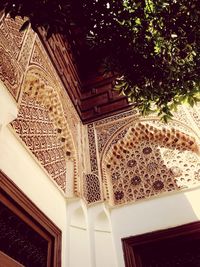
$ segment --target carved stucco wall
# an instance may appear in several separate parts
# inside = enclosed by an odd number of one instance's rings
[[[16,132],[28,148],[47,171],[51,177],[62,190],[70,196],[79,195],[81,191],[78,166],[79,142],[78,130],[80,126],[80,120],[51,62],[39,39],[36,35],[30,28],[24,32],[18,32],[23,22],[19,17],[15,21],[7,17],[0,20],[0,79],[3,81],[7,88],[18,104],[19,108],[19,114],[17,120],[12,124]],[[72,181],[69,180],[70,188],[67,186],[68,178],[65,161],[71,161],[74,166]],[[55,145],[60,149],[58,153],[50,149]],[[51,131],[52,139],[48,137],[47,128]],[[28,111],[29,117],[26,117],[24,113],[25,108]],[[52,156],[51,164],[47,163],[47,158],[51,159]],[[40,114],[44,114],[43,118],[36,117]],[[30,131],[31,133],[31,143],[26,140],[30,140]],[[45,135],[45,148],[43,141]],[[38,149],[44,151],[39,153]],[[54,161],[57,156],[57,162]],[[28,131],[24,130],[24,126]],[[40,144],[38,146],[38,139]]]
[[[19,115],[13,126],[20,138],[61,189],[69,196],[82,196],[88,205],[106,200],[112,205],[124,204],[168,192],[189,188],[199,184],[199,175],[198,136],[200,128],[200,110],[199,106],[192,109],[182,106],[175,115],[175,120],[165,126],[155,119],[149,119],[142,121],[139,117],[138,113],[134,110],[120,114],[83,126],[50,60],[39,39],[31,29],[21,33],[18,31],[22,23],[21,19],[12,20],[8,18],[0,22],[0,77],[19,106]],[[73,181],[68,181],[68,175],[66,165],[68,160],[73,162],[74,170]],[[27,117],[23,110],[28,110],[31,116]],[[46,123],[52,133],[47,133]],[[51,148],[55,146],[59,149],[55,152]],[[38,114],[46,114],[43,118]],[[38,127],[37,123],[41,123],[42,127]]]
[[[93,204],[98,202],[103,201],[103,194],[101,188],[101,186],[99,178],[96,174],[88,173],[90,174],[85,174],[83,178],[83,198],[86,202],[88,205]]]
[[[197,141],[193,136],[183,132],[178,129],[169,127],[164,127],[153,121],[144,122],[140,122],[132,123],[125,127],[126,134],[122,138],[116,137],[115,138],[103,157],[102,167],[105,193],[107,199],[111,205],[122,204],[147,198],[158,195],[165,192],[176,191],[183,189],[189,188],[194,185],[200,183],[200,162],[199,151]]]
[[[193,109],[183,105],[175,115],[174,120],[170,122],[166,125],[162,123],[156,117],[141,119],[136,111],[131,111],[102,120],[89,125],[88,139],[91,143],[90,148],[90,160],[91,170],[95,170],[99,178],[104,197],[111,206],[119,205],[137,201],[173,191],[178,191],[200,185],[200,159],[199,154],[200,106],[197,106]]]
[[[29,58],[30,51],[25,57],[23,52],[27,46],[25,40],[30,39],[30,35],[33,40],[35,36],[32,31],[29,30],[23,33],[19,33],[19,28],[22,23],[22,20],[17,18],[16,21],[12,20],[6,17],[0,24],[0,37],[1,35],[0,42],[0,77],[14,98],[18,100],[20,93],[21,85],[23,78],[24,73],[23,72],[23,67],[26,61],[25,58]]]
[[[42,165],[48,173],[61,189],[65,192],[66,188],[66,164],[65,149],[62,143],[57,137],[57,132],[51,119],[50,118],[48,110],[45,106],[36,101],[34,98],[30,98],[27,94],[23,94],[23,98],[21,102],[19,111],[17,119],[12,122],[12,125],[18,135],[25,144]]]

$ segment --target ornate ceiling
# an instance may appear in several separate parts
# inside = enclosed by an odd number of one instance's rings
[[[72,51],[72,47],[73,41],[69,43],[65,38],[60,35],[53,35],[47,42],[44,35],[41,31],[39,35],[41,40],[53,63],[55,68],[63,83],[83,123],[87,123],[93,121],[127,110],[131,108],[126,97],[120,95],[115,91],[113,89],[113,84],[114,80],[113,76],[109,75],[105,77],[96,67],[92,65],[92,60],[88,54],[87,58],[87,50],[83,50],[81,53],[81,59],[78,64]],[[73,50],[78,49],[76,45]]]
[[[70,47],[60,36],[54,36],[47,42],[38,37],[30,28],[24,34],[18,31],[23,20],[18,19],[14,21],[7,17],[0,25],[0,78],[18,105],[18,117],[11,124],[11,129],[19,140],[66,198],[82,197],[88,205],[105,201],[111,206],[121,205],[176,191],[185,190],[200,184],[200,155],[199,151],[200,135],[200,105],[192,109],[182,106],[174,116],[174,120],[166,125],[162,124],[157,117],[141,118],[136,110],[130,109],[126,99],[112,91],[112,77],[97,77],[89,82],[79,80],[79,71],[73,60]],[[83,85],[90,89],[84,89]]]

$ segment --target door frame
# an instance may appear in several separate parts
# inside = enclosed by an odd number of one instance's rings
[[[167,229],[139,235],[137,236],[133,236],[125,238],[122,238],[122,244],[124,255],[125,266],[128,267],[142,267],[140,252],[140,249],[145,246],[150,245],[162,240],[168,240],[171,238],[176,238],[186,240],[196,239],[200,240],[200,221],[196,221],[191,223]]]
[[[31,201],[17,186],[13,181],[9,178],[0,170],[0,201],[16,215],[24,222],[29,226],[43,238],[48,242],[47,263],[47,267],[61,267],[61,244],[62,234],[60,229]]]

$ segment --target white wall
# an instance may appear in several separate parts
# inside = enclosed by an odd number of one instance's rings
[[[90,245],[88,233],[88,228],[86,219],[85,212],[82,206],[82,202],[79,200],[75,200],[77,201],[73,201],[67,205],[68,211],[68,247],[68,266],[73,267],[85,266],[89,267],[91,266],[90,251]]]
[[[129,205],[113,209],[110,212],[113,234],[115,246],[116,251],[118,260],[118,267],[124,267],[124,261],[122,247],[121,238],[126,237],[137,235],[154,231],[162,229],[165,229],[192,222],[200,220],[200,207],[199,203],[200,199],[200,188],[198,188],[185,192],[181,192],[174,194],[170,194]]]
[[[112,240],[112,236],[110,232],[95,231],[95,251],[96,267],[116,267],[116,262]]]

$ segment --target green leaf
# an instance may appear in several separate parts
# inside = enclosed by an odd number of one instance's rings
[[[191,107],[193,107],[195,103],[194,98],[192,96],[188,96],[188,102]]]

